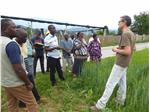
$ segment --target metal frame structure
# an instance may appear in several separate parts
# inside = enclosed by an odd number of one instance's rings
[[[68,23],[58,22],[48,21],[36,19],[28,18],[17,17],[7,16],[2,15],[1,18],[8,18],[18,20],[30,21],[31,23],[34,22],[44,23],[55,24],[61,25],[72,26],[84,27],[88,28],[99,29],[103,29],[103,30],[107,27],[103,26],[105,27],[100,27],[87,25],[83,25]]]

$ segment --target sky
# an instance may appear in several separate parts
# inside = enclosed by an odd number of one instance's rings
[[[0,15],[13,16],[31,18],[39,18],[45,20],[53,20],[61,22],[65,22],[70,23],[88,25],[99,26],[103,26],[107,25],[110,29],[117,29],[118,27],[118,23],[120,16],[127,15],[131,16],[132,20],[134,15],[144,11],[149,11],[149,0],[1,0],[0,9]]]

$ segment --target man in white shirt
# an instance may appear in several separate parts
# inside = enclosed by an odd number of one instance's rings
[[[60,48],[58,44],[58,40],[56,36],[55,37],[56,30],[54,26],[53,25],[49,25],[48,27],[49,33],[50,31],[49,35],[46,36],[44,40],[45,48],[45,49],[47,52],[48,61],[50,68],[50,79],[53,87],[54,85],[55,87],[56,83],[55,74],[56,70],[57,70],[59,77],[61,80],[65,80],[63,74],[60,62],[61,54],[60,50],[63,48]]]

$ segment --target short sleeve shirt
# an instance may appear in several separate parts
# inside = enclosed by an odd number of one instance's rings
[[[123,33],[120,40],[119,47],[121,49],[122,49],[127,46],[130,46],[131,47],[131,51],[132,53],[135,45],[135,39],[136,41],[135,36],[133,32],[129,30],[129,31]],[[132,54],[127,56],[128,55],[124,55],[117,53],[116,64],[122,67],[127,67],[129,65]]]
[[[38,43],[43,44],[43,45],[36,47],[35,50],[37,56],[43,56],[44,54],[44,39],[42,38],[33,37],[31,41],[32,41],[33,45],[34,45]]]
[[[6,47],[6,53],[12,65],[13,64],[21,64],[21,60],[20,56],[21,52],[20,54],[20,49],[16,42],[10,42]]]
[[[78,39],[75,39],[73,45],[75,49],[74,54],[74,55],[79,56],[87,56],[88,52],[87,49],[87,45],[85,41],[83,41],[83,42]],[[78,46],[80,45],[82,46],[78,49],[75,48]]]
[[[73,44],[71,40],[69,39],[67,40],[61,40],[60,45],[61,47],[68,50],[69,48],[70,52],[73,46]],[[63,51],[63,57],[66,58],[70,57],[71,55],[69,54],[72,54],[65,51]]]
[[[47,47],[51,48],[58,47],[58,40],[56,36],[52,36],[50,33],[49,35],[45,37],[44,41],[44,45]],[[55,49],[56,50],[48,51],[47,53],[47,57],[60,58],[61,56],[61,52],[59,50]]]

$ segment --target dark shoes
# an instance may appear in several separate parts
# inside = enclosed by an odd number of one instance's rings
[[[52,85],[53,87],[57,85],[56,82],[52,82]]]
[[[56,86],[57,85],[56,82],[52,82],[52,86]],[[59,79],[62,81],[65,81],[65,78],[63,77]]]
[[[64,81],[65,81],[65,78],[62,78],[59,80]]]
[[[49,72],[49,70],[46,70],[46,72]]]

